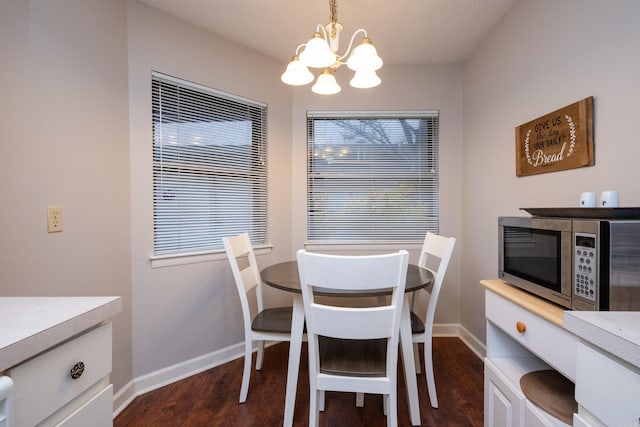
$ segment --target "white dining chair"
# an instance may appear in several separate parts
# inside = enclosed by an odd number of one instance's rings
[[[411,313],[412,338],[414,345],[414,350],[417,374],[421,372],[418,343],[422,343],[424,348],[424,370],[426,374],[427,384],[431,405],[434,409],[438,407],[436,388],[433,369],[432,350],[432,339],[434,317],[438,299],[449,262],[455,245],[456,239],[452,237],[445,237],[428,232],[425,238],[418,262],[419,266],[429,269],[434,274],[434,281],[430,292],[423,290],[430,294],[426,308],[419,316],[415,311],[418,291],[412,296]]]
[[[241,305],[245,339],[244,343],[245,353],[243,374],[239,402],[244,403],[247,398],[252,361],[253,343],[257,342],[256,370],[261,370],[263,361],[265,341],[291,341],[292,307],[265,308],[263,301],[263,288],[258,266],[250,239],[246,232],[236,236],[224,237],[223,241],[237,289]],[[256,307],[257,309],[252,311],[252,307]]]
[[[310,389],[309,426],[319,426],[319,411],[324,409],[324,392],[331,391],[379,394],[384,395],[384,408],[388,426],[397,426],[397,383],[399,328],[407,274],[408,254],[405,250],[390,254],[362,256],[342,256],[313,253],[300,250],[297,255],[298,266],[307,327]],[[385,305],[362,307],[354,296],[382,289],[391,291],[391,296]],[[331,298],[316,299],[316,290],[325,296],[328,288],[338,294],[351,293],[337,301]]]

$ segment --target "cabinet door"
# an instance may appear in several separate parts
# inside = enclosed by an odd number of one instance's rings
[[[525,427],[551,427],[550,425],[545,423],[543,418],[538,416],[537,412],[530,402],[526,402],[525,407],[525,416],[524,414],[525,422]]]
[[[490,361],[485,360],[485,381],[484,388],[485,392],[484,401],[484,423],[485,427],[514,427],[522,425],[521,415],[522,411],[523,400],[519,393],[511,387],[499,371],[494,367]]]
[[[524,413],[524,423],[525,427],[570,427],[569,425],[547,413],[526,399]]]
[[[75,411],[57,425],[57,427],[84,427],[88,426],[97,427],[112,427],[113,423],[113,386],[110,385],[97,394],[81,407]]]
[[[577,365],[576,399],[583,408],[604,424],[610,426],[638,426],[640,418],[640,370],[621,361],[617,361],[612,356],[584,344],[578,344]]]

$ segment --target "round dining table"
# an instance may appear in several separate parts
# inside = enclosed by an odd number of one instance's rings
[[[289,427],[293,425],[293,418],[304,326],[304,311],[297,261],[286,261],[263,268],[260,273],[262,281],[265,285],[293,294],[293,308],[287,377],[285,403],[284,426]],[[407,396],[411,422],[413,426],[421,424],[419,406],[416,373],[411,328],[409,296],[414,292],[423,289],[430,291],[434,277],[430,270],[410,263],[407,270],[405,296],[401,315],[400,338]],[[364,294],[358,292],[358,296],[384,296],[390,294],[390,291]],[[329,296],[348,296],[348,294],[328,290],[322,294]]]

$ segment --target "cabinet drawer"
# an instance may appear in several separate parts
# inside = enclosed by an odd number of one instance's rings
[[[577,354],[577,368],[576,397],[581,409],[585,408],[606,425],[613,426],[637,426],[640,419],[640,405],[638,405],[640,393],[640,372],[636,369],[618,362],[610,356],[579,342]]]
[[[59,427],[112,427],[113,423],[113,386],[109,385],[80,408],[74,412],[56,426]]]
[[[575,381],[575,361],[578,338],[561,327],[546,320],[510,301],[492,292],[486,292],[486,318],[521,345],[542,359],[572,381]],[[518,331],[518,326],[526,328],[523,332]],[[502,357],[498,354],[492,354],[491,357]]]
[[[54,412],[71,401],[101,379],[109,375],[112,364],[112,355],[111,340],[112,330],[111,323],[107,323],[47,351],[9,370],[8,374],[14,381],[14,411],[16,427],[33,426],[37,424]],[[76,380],[71,377],[71,369],[80,362],[84,363],[84,371]]]

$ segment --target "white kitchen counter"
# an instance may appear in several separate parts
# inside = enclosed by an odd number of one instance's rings
[[[21,362],[86,330],[107,320],[122,310],[122,297],[0,297],[0,374],[7,369]]]
[[[640,312],[604,311],[600,312],[582,311],[565,311],[564,316],[564,328],[576,335],[586,342],[600,348],[626,362],[631,364],[640,369]]]

